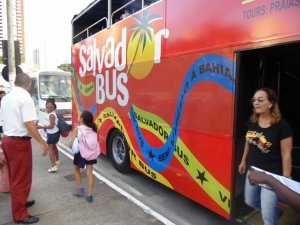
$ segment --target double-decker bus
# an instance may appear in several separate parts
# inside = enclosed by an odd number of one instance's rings
[[[246,124],[252,109],[250,101],[255,89],[266,86],[272,88],[277,92],[281,109],[285,118],[291,125],[295,134],[293,153],[293,178],[299,181],[300,155],[300,112],[297,106],[300,93],[300,0],[228,0],[224,1],[172,0],[149,1],[145,0],[96,0],[72,19],[72,61],[74,72],[72,79],[73,124],[77,123],[78,116],[82,110],[90,110],[94,115],[98,128],[98,135],[101,153],[110,157],[113,165],[118,171],[125,173],[134,168],[154,180],[182,194],[228,219],[238,217],[243,191],[245,176],[238,175],[238,165],[241,159],[245,140]]]

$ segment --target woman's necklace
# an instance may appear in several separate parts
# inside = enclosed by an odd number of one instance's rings
[[[258,123],[261,127],[266,128],[270,126],[271,126],[271,121],[268,119],[259,119]]]

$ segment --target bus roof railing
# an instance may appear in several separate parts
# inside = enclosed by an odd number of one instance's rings
[[[113,12],[111,15],[111,23],[109,24],[113,24],[113,16],[118,12],[124,9],[128,6],[135,2],[137,0],[131,0],[131,1],[127,3]],[[142,0],[142,9],[144,5],[144,0]]]
[[[105,20],[106,20],[106,27],[103,29],[107,28],[107,24],[108,20],[107,17],[102,17],[102,18],[91,25],[87,28],[82,31],[74,36],[73,35],[73,40],[77,37],[86,32],[87,36],[88,38],[89,36],[89,29],[93,27],[99,23]]]
[[[127,3],[123,5],[111,13],[111,5],[109,10],[108,8],[107,18],[106,16],[103,17],[99,20],[95,22],[91,25],[81,31],[72,37],[73,42],[73,44],[75,39],[83,35],[85,32],[86,36],[84,39],[90,36],[90,34],[89,30],[94,27],[101,22],[103,22],[105,19],[105,27],[98,30],[104,30],[102,29],[109,28],[113,23],[113,16],[117,15],[116,14],[130,5],[132,5],[138,0],[132,0]],[[82,11],[85,13],[99,2],[101,2],[101,0],[99,0],[90,4],[90,5],[87,10]],[[145,6],[145,0],[140,0],[141,2],[141,6],[140,10],[144,8]],[[79,19],[84,13],[73,19],[72,22],[73,23]],[[110,4],[111,4],[112,1],[113,0],[107,0],[107,3]],[[157,0],[153,0],[149,2],[155,3],[153,2],[159,1]],[[79,41],[75,41],[76,44]]]

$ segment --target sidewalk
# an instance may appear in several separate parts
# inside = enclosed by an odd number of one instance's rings
[[[33,180],[30,198],[36,201],[35,205],[28,209],[31,215],[39,216],[40,220],[37,224],[42,225],[48,225],[52,224],[59,225],[95,225],[99,224],[112,225],[117,225],[163,224],[159,220],[144,211],[138,206],[99,180],[95,176],[94,193],[94,202],[90,203],[86,202],[84,197],[77,197],[72,195],[72,190],[75,186],[75,182],[73,174],[73,164],[72,160],[63,154],[60,154],[60,161],[62,162],[57,173],[49,174],[47,170],[50,164],[48,157],[42,157],[37,143],[32,140],[33,148]],[[10,194],[0,193],[0,225],[4,225],[14,224],[11,215]],[[84,186],[86,189],[87,180],[83,178]],[[86,171],[82,171],[84,175]]]

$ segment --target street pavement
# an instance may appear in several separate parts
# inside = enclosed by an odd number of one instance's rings
[[[66,147],[68,139],[62,138],[59,147],[63,150],[59,152],[62,164],[58,166],[60,170],[56,173],[49,174],[47,170],[50,166],[49,156],[42,158],[38,143],[32,140],[33,148],[33,180],[30,199],[35,199],[36,203],[29,210],[29,214],[40,217],[39,225],[72,225],[134,225],[152,225],[165,224],[169,225],[178,224],[199,224],[204,225],[221,224],[238,224],[236,223],[222,220],[216,216],[212,216],[208,211],[204,210],[198,205],[191,204],[192,209],[187,206],[188,212],[184,212],[183,205],[178,205],[184,213],[188,213],[193,219],[187,221],[172,217],[172,222],[154,211],[126,192],[121,189],[121,183],[115,185],[106,178],[100,175],[108,168],[100,167],[101,163],[105,163],[100,157],[98,165],[94,167],[95,172],[94,197],[94,202],[90,203],[86,202],[85,198],[73,196],[72,191],[75,187],[75,179],[73,173],[73,163],[71,158],[70,149]],[[9,193],[0,193],[0,225],[7,225],[14,224],[11,215],[11,202]],[[296,225],[300,220],[300,215],[285,208],[283,216],[280,221],[280,225]],[[179,203],[171,203],[167,200],[163,200],[167,203],[160,202],[160,213],[168,215],[169,211],[164,210],[164,207],[172,208],[173,214],[177,213],[182,216],[173,205],[167,205]],[[257,213],[250,216],[248,220],[251,224],[262,225],[261,216]],[[82,171],[84,187],[86,190],[87,182],[84,169]],[[156,190],[157,195],[167,193]],[[119,182],[124,182],[131,177],[127,177],[125,181],[120,180]],[[152,193],[147,193],[153,198]]]
[[[147,225],[172,224],[172,222],[162,220],[154,213],[141,207],[104,183],[95,177],[94,192],[94,202],[90,203],[86,202],[85,198],[73,196],[72,191],[75,187],[75,179],[73,173],[73,163],[71,159],[65,155],[60,153],[60,158],[61,164],[58,172],[49,174],[47,170],[50,166],[50,161],[48,157],[42,157],[38,143],[32,140],[33,148],[33,180],[30,198],[36,201],[35,205],[29,208],[29,213],[40,218],[38,225],[48,225],[52,224],[59,225],[96,225],[100,224],[111,225],[138,225],[143,224]],[[0,225],[4,225],[14,224],[11,215],[11,202],[9,193],[0,193]],[[86,176],[83,180],[85,189],[88,186]],[[82,169],[82,175],[85,176],[85,171]]]

